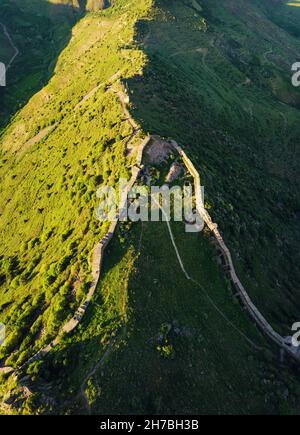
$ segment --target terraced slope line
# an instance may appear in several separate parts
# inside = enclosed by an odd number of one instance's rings
[[[250,298],[238,277],[235,269],[230,251],[226,245],[218,229],[218,225],[214,223],[210,215],[204,207],[204,201],[202,195],[200,176],[198,172],[191,161],[183,150],[175,141],[171,141],[171,144],[174,148],[181,156],[188,170],[194,179],[195,186],[196,204],[197,210],[215,237],[222,252],[229,266],[229,269],[232,282],[237,290],[241,300],[251,317],[266,335],[270,337],[272,341],[276,344],[300,364],[300,353],[298,349],[290,347],[287,343],[287,339],[284,338],[277,333],[268,322],[253,303]]]

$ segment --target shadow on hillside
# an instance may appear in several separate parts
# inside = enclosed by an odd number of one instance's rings
[[[52,75],[60,54],[68,44],[72,35],[72,26],[84,15],[85,7],[77,8],[69,5],[55,4],[33,4],[32,9],[20,7],[15,3],[4,1],[0,6],[0,21],[7,29],[13,43],[19,51],[6,74],[6,87],[0,87],[0,128],[5,127],[11,118],[15,115],[17,111],[24,107],[31,97],[44,87]],[[6,37],[7,42],[6,53],[11,51],[12,57],[16,52]],[[0,49],[0,61],[6,64],[10,59],[1,59],[2,54]]]
[[[132,104],[132,115],[145,131],[165,137],[171,137],[184,147],[188,147],[188,154],[200,170],[206,196],[213,204],[211,212],[232,252],[239,252],[234,261],[253,301],[281,332],[285,332],[299,315],[299,275],[294,265],[299,251],[298,211],[299,205],[298,195],[300,179],[297,172],[300,156],[294,145],[299,143],[299,125],[295,122],[300,112],[294,107],[281,104],[275,95],[269,93],[269,89],[257,86],[247,87],[231,85],[217,66],[221,62],[230,64],[233,69],[236,65],[226,50],[212,48],[211,43],[214,39],[210,33],[198,35],[194,40],[188,26],[181,24],[185,34],[166,21],[141,21],[137,24],[135,40],[148,59],[142,76],[137,76],[126,81]],[[212,54],[210,59],[188,51],[185,47],[208,47]],[[247,66],[253,82],[261,80],[262,70],[251,70],[251,61]],[[224,204],[231,204],[236,214],[229,211],[227,216],[233,221],[230,225],[225,215]],[[244,43],[250,59],[255,53],[252,43]],[[217,29],[214,38],[224,39]],[[175,16],[175,12],[165,7],[170,16]],[[267,29],[264,37],[272,39]],[[279,240],[285,241],[279,248]],[[286,73],[282,66],[282,77]],[[261,58],[265,54],[262,47]],[[252,31],[255,40],[254,25]],[[257,228],[252,224],[257,221]]]

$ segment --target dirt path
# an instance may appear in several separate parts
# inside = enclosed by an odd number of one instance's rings
[[[132,133],[126,143],[126,146],[128,155],[132,155],[131,154],[133,150],[133,147],[130,147],[130,145],[133,140],[138,133],[139,131],[139,127],[132,117],[131,116],[125,104],[129,102],[129,97],[125,94],[120,91],[119,91],[112,87],[114,86],[110,86],[109,89],[116,94],[120,101],[122,106],[123,112],[126,117],[126,121],[129,122],[130,125],[132,129]]]
[[[245,112],[249,114],[252,121],[253,121],[254,117],[253,108],[254,107],[252,102],[248,99],[246,99],[245,102],[247,102],[248,106],[248,107],[244,105],[243,108]]]
[[[179,266],[180,264],[181,269],[185,276],[187,280],[191,280],[191,278],[188,274],[184,266],[183,261],[181,257],[175,241],[175,238],[173,234],[169,220],[169,219],[163,208],[160,204],[156,199],[154,195],[152,195],[152,199],[160,209],[165,218],[165,221],[168,227],[168,229],[172,244],[174,248],[178,260]]]
[[[286,115],[282,112],[280,112],[280,116],[282,117],[283,121],[283,137],[285,138],[287,137],[288,129],[288,121]]]
[[[185,50],[181,50],[177,51],[174,53],[170,55],[170,58],[176,57],[179,55],[184,55],[192,53],[199,53],[205,56],[208,54],[208,48],[206,47],[196,47],[198,48],[193,48]]]
[[[239,88],[243,86],[247,86],[251,84],[252,83],[250,79],[247,77],[246,79],[241,82],[242,83],[237,84],[238,89]]]
[[[263,58],[264,64],[269,63],[269,62],[274,63],[271,61],[269,61],[268,56],[269,55],[273,53],[273,49],[271,49],[267,50],[263,55]]]
[[[201,284],[196,280],[191,277],[186,270],[181,256],[180,255],[179,250],[176,244],[175,238],[172,231],[170,223],[166,214],[160,204],[156,200],[153,195],[152,200],[158,205],[165,217],[172,244],[174,248],[181,269],[185,276],[187,280],[191,281],[199,288],[209,301],[214,308],[225,321],[231,327],[240,335],[256,350],[262,350],[262,348],[258,346],[242,331],[230,320],[222,310],[218,307],[210,296]]]
[[[96,86],[87,93],[82,99],[75,107],[74,110],[77,110],[97,92],[101,87],[105,87],[105,85],[107,85],[111,86],[114,81],[121,75],[122,71],[120,70],[112,76],[106,81],[103,82]]]
[[[91,414],[91,409],[87,395],[85,390],[88,381],[96,372],[107,359],[109,355],[111,352],[113,346],[114,346],[115,342],[112,342],[108,347],[105,353],[102,357],[94,367],[85,377],[81,385],[80,392],[79,396],[80,395],[83,401],[84,405],[85,408],[88,414]]]
[[[14,51],[14,54],[7,65],[6,66],[6,71],[11,67],[15,59],[19,54],[20,53],[18,49],[14,43],[5,25],[4,24],[0,22],[0,26],[2,27],[3,31],[9,42]]]
[[[20,150],[23,155],[30,147],[31,147],[39,143],[56,128],[57,124],[54,124],[43,129],[37,134],[22,145],[21,144]]]
[[[0,374],[9,374],[13,372],[15,370],[11,367],[1,367],[0,370]]]
[[[86,386],[89,379],[94,376],[98,369],[106,362],[110,355],[113,350],[114,346],[120,341],[124,334],[124,330],[123,333],[118,338],[118,339],[115,338],[108,346],[104,354],[96,364],[88,373],[85,377],[81,385],[80,390],[78,397],[81,397],[84,405],[84,407],[89,415],[91,414],[91,409],[87,395],[85,389],[86,391]]]

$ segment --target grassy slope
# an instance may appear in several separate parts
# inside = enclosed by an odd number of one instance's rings
[[[31,96],[44,86],[52,75],[58,55],[70,40],[72,26],[80,17],[80,11],[72,8],[70,4],[58,2],[53,5],[44,0],[27,1],[17,0],[1,1],[0,10],[0,22],[5,24],[15,44],[19,50],[19,54],[7,74],[7,88],[0,88],[1,105],[0,110],[0,127],[4,126],[12,115],[29,101]],[[4,35],[1,27],[0,42],[0,61],[7,64],[14,53],[7,39]]]
[[[89,260],[94,245],[105,229],[96,221],[95,212],[97,203],[96,192],[100,182],[113,184],[121,176],[127,176],[130,163],[125,156],[125,142],[131,132],[119,102],[112,92],[106,91],[105,83],[121,66],[123,76],[127,77],[138,73],[144,56],[138,50],[132,50],[130,62],[121,52],[122,40],[131,40],[132,26],[126,27],[126,22],[135,19],[121,1],[112,14],[106,13],[100,23],[98,16],[89,16],[73,29],[74,36],[71,43],[61,56],[55,70],[55,75],[44,89],[33,97],[29,103],[15,118],[2,135],[2,150],[0,176],[1,182],[1,319],[7,326],[8,338],[6,347],[0,351],[4,356],[16,349],[7,363],[19,363],[53,335],[66,318],[71,315],[83,296],[90,278]],[[28,147],[28,141],[40,131],[52,125],[54,129],[39,143]],[[102,83],[97,92],[78,109],[74,109],[78,102],[92,89]],[[97,62],[100,57],[106,61]],[[75,297],[74,288],[78,290]]]
[[[279,412],[285,408],[282,392],[286,385],[292,386],[292,379],[286,371],[279,375],[274,364],[267,361],[263,352],[257,353],[235,328],[245,334],[259,346],[264,342],[232,298],[230,289],[214,259],[214,251],[204,236],[185,235],[182,225],[173,225],[177,244],[188,273],[199,282],[202,288],[186,280],[178,264],[165,223],[158,224],[144,224],[144,228],[135,228],[134,246],[141,246],[141,254],[135,266],[137,271],[130,280],[128,289],[129,305],[132,315],[128,326],[128,337],[125,343],[111,355],[109,362],[101,367],[90,380],[87,391],[94,413],[153,413],[157,414],[222,413],[266,413]],[[163,357],[158,349],[159,342],[158,338],[167,323],[175,326],[167,337],[168,343],[173,347],[174,357],[170,359]],[[233,323],[234,327],[220,315],[213,304]],[[277,382],[278,390],[273,387]],[[249,392],[249,380],[252,386]]]
[[[139,23],[136,37],[142,42],[146,36],[145,51],[150,59],[143,80],[129,81],[136,107],[136,115],[146,130],[176,138],[183,144],[190,144],[189,151],[204,174],[214,212],[225,228],[232,228],[225,234],[235,250],[242,249],[243,232],[234,233],[238,217],[247,223],[250,206],[247,177],[257,189],[257,174],[262,174],[261,150],[255,141],[252,152],[246,138],[256,130],[266,139],[268,120],[257,114],[252,125],[242,109],[228,112],[230,104],[241,105],[240,99],[232,90],[232,81],[237,77],[243,81],[245,76],[231,67],[228,60],[224,60],[223,48],[211,49],[203,65],[203,55],[187,51],[188,47],[198,48],[210,43],[212,34],[202,32],[203,22],[193,10],[174,0],[170,2],[157,2],[161,8],[155,16],[149,14],[150,2],[133,2],[123,9],[121,0],[114,8],[102,15],[89,16],[75,28],[73,40],[58,62],[56,75],[45,90],[51,95],[58,89],[57,95],[45,103],[41,94],[35,97],[19,116],[3,138],[3,147],[17,151],[13,160],[9,152],[4,156],[6,172],[9,166],[13,177],[6,175],[7,191],[13,187],[16,161],[23,178],[22,160],[29,158],[46,168],[51,163],[47,177],[62,178],[53,201],[42,212],[30,213],[33,225],[17,225],[19,236],[6,225],[8,254],[15,254],[23,233],[44,227],[35,246],[35,234],[28,237],[32,242],[28,251],[17,254],[25,264],[39,252],[43,252],[42,264],[35,269],[37,276],[24,286],[19,284],[14,292],[7,291],[7,282],[1,287],[9,303],[9,297],[22,300],[24,292],[48,293],[44,289],[39,292],[49,265],[66,255],[71,241],[79,240],[78,255],[74,254],[72,269],[59,276],[59,281],[69,280],[77,267],[88,271],[86,262],[92,247],[101,230],[92,224],[91,218],[95,205],[91,196],[86,197],[83,210],[80,184],[74,184],[79,170],[80,182],[86,183],[90,176],[100,175],[112,184],[125,161],[111,162],[112,154],[122,155],[122,142],[107,148],[103,157],[105,137],[96,144],[97,127],[111,137],[119,134],[122,116],[118,102],[110,95],[99,92],[94,99],[85,103],[86,115],[69,113],[71,108],[94,86],[116,72],[120,64],[125,67],[124,76],[130,77],[144,63],[144,57],[130,44],[135,20],[146,15],[153,20]],[[184,234],[181,224],[173,226],[186,267],[201,286],[194,285],[186,280],[178,266],[165,224],[145,224],[143,230],[137,225],[130,230],[122,227],[105,258],[103,278],[96,296],[83,323],[72,337],[66,339],[45,362],[30,366],[30,387],[35,394],[23,404],[23,412],[53,411],[76,412],[84,410],[82,398],[78,394],[88,373],[106,356],[105,362],[88,382],[87,393],[93,412],[233,413],[269,413],[295,411],[298,405],[299,387],[291,371],[286,368],[279,370],[268,351],[268,345],[232,298],[228,284],[214,258],[214,252],[205,235],[193,236]],[[30,138],[49,116],[60,123],[56,130],[39,145],[22,155],[21,139],[13,139],[22,128],[24,120]],[[274,127],[281,116],[271,93],[252,90],[247,95],[251,104],[257,104],[258,114],[262,115],[266,107],[274,106],[273,121]],[[174,359],[165,359],[157,349],[157,337],[165,325],[175,321],[177,326],[167,338],[175,350]],[[266,351],[256,352],[240,334],[222,317],[208,298],[206,292],[230,321]],[[26,207],[28,214],[33,205],[20,199],[20,195],[10,209]],[[97,27],[106,30],[101,36],[102,44],[85,44],[94,38]],[[82,68],[73,68],[82,52],[90,49],[90,55],[84,57]],[[274,151],[279,131],[274,130],[268,144]],[[73,187],[76,199],[67,207],[69,185]],[[294,109],[286,108],[291,125],[296,129]],[[248,175],[247,165],[255,166],[253,161],[261,166],[256,173]],[[69,238],[63,242],[61,235],[71,227],[75,230]],[[187,61],[178,56],[169,57],[183,48]],[[221,61],[222,78],[213,72]],[[216,9],[226,20],[230,19],[225,9]],[[2,310],[2,319],[7,322],[9,307]],[[99,99],[105,117],[98,119]],[[51,311],[57,302],[54,298],[46,305]],[[224,84],[224,62],[230,73]],[[46,234],[53,226],[57,228],[48,240]],[[244,280],[249,274],[240,260]],[[34,177],[29,178],[32,193],[41,183],[31,186]],[[265,283],[266,278],[263,272],[256,280]],[[285,389],[289,389],[289,401],[284,400]],[[240,192],[235,204],[237,179]],[[234,221],[228,221],[233,216],[232,203],[236,209]],[[92,227],[85,234],[83,222]],[[249,260],[248,249],[240,255]],[[59,83],[62,71],[67,82]],[[68,133],[67,146],[64,141],[63,131]],[[74,153],[78,153],[79,165],[75,163]],[[63,314],[68,313],[72,307],[64,307]],[[119,50],[125,41],[128,50]],[[112,131],[112,120],[119,120]],[[266,178],[273,190],[273,179]],[[51,382],[51,389],[46,392],[47,382]],[[58,288],[58,281],[48,292]],[[48,400],[47,395],[54,397],[56,402]],[[229,106],[223,111],[224,99]],[[38,108],[32,118],[32,107]],[[135,253],[142,247],[139,258]],[[224,167],[230,168],[230,177]],[[117,171],[110,176],[109,169]],[[10,387],[16,387],[10,378]],[[57,215],[61,209],[65,215]],[[19,358],[19,352],[11,360]]]
[[[291,326],[299,317],[299,223],[299,174],[297,168],[299,164],[299,90],[290,85],[290,67],[299,57],[298,40],[289,32],[291,24],[300,18],[296,9],[290,19],[288,6],[273,5],[272,11],[267,0],[261,7],[248,1],[236,2],[201,1],[204,10],[200,13],[189,7],[189,2],[169,1],[157,1],[157,17],[153,22],[140,23],[140,31],[146,39],[145,50],[150,59],[144,77],[130,84],[136,109],[136,116],[146,128],[161,135],[175,138],[187,148],[200,170],[208,201],[212,207],[212,212],[232,249],[242,277],[255,301],[265,314],[282,333],[288,335]],[[274,83],[283,83],[292,105],[283,104],[281,92],[274,92]],[[205,33],[198,28],[203,16],[206,20],[208,29]],[[273,23],[281,13],[282,28]],[[264,5],[268,6],[268,15],[265,11]]]
[[[35,394],[32,399],[34,405],[57,411],[76,413],[87,412],[80,390],[84,388],[91,407],[91,412],[97,414],[125,413],[184,414],[275,413],[296,412],[299,386],[292,372],[286,367],[279,369],[266,342],[233,298],[230,287],[217,263],[214,250],[208,240],[208,234],[185,235],[182,224],[172,224],[176,241],[187,271],[200,285],[187,281],[180,268],[165,223],[136,225],[129,231],[121,227],[119,237],[114,240],[105,258],[101,284],[89,310],[88,316],[75,334],[59,346],[39,372],[37,383],[28,383]],[[173,325],[172,331],[167,335],[165,344],[171,345],[174,353],[172,358],[165,357],[159,349],[159,336],[164,333],[166,325]],[[46,392],[55,399],[55,405],[39,401],[40,395],[50,381],[52,388]],[[247,340],[245,336],[262,349],[258,351]],[[284,399],[284,393],[289,390],[289,400]]]

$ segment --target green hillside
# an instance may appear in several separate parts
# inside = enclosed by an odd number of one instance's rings
[[[300,90],[291,86],[291,65],[299,59],[300,10],[284,2],[268,0],[118,0],[114,2],[20,1],[1,3],[0,15],[21,53],[10,70],[9,87],[1,89],[0,210],[0,321],[7,326],[7,341],[0,349],[1,367],[21,368],[18,373],[0,374],[1,413],[53,413],[256,414],[299,413],[300,387],[296,369],[289,359],[279,362],[279,351],[256,327],[236,299],[207,229],[198,235],[185,233],[183,223],[170,223],[180,255],[190,279],[182,272],[167,223],[121,223],[105,254],[100,283],[81,324],[43,358],[23,367],[30,357],[53,340],[83,302],[91,284],[91,265],[94,246],[108,230],[108,224],[100,224],[96,217],[98,186],[115,186],[120,177],[130,177],[136,153],[128,153],[127,144],[136,147],[148,133],[176,140],[186,151],[200,172],[207,206],[228,244],[241,279],[257,307],[280,334],[290,336],[292,324],[299,320],[299,226],[300,208],[299,185]],[[116,91],[130,94],[130,112],[140,129],[135,137]],[[161,184],[173,159],[156,164],[144,161]],[[0,55],[9,59],[11,48],[2,34]],[[185,172],[179,184],[190,178]]]
[[[299,249],[299,158],[299,89],[291,86],[291,66],[299,56],[298,40],[288,32],[295,19],[288,21],[289,13],[282,27],[275,26],[276,16],[285,14],[286,6],[275,5],[274,22],[267,2],[233,2],[220,6],[220,1],[201,1],[203,11],[198,13],[181,1],[158,1],[156,19],[149,24],[145,22],[140,23],[141,34],[146,37],[145,50],[150,59],[143,78],[136,80],[131,84],[135,113],[146,129],[176,140],[185,146],[198,165],[206,191],[206,198],[212,206],[212,213],[230,244],[244,281],[255,301],[285,335],[299,316]],[[198,27],[204,18],[206,24]]]
[[[102,183],[112,184],[121,177],[126,177],[132,159],[125,160],[125,143],[131,131],[124,119],[121,105],[112,92],[105,88],[121,64],[123,78],[140,72],[144,57],[141,51],[133,50],[130,64],[118,49],[123,44],[119,39],[124,33],[124,38],[130,39],[134,28],[127,27],[122,13],[117,10],[112,18],[110,14],[103,15],[100,27],[98,16],[90,16],[74,29],[74,37],[69,47],[61,56],[56,66],[55,73],[47,86],[33,97],[27,106],[19,112],[3,132],[2,139],[1,172],[1,264],[2,276],[1,320],[8,326],[7,346],[1,351],[3,355],[12,354],[9,363],[22,361],[50,337],[67,317],[72,316],[74,307],[81,302],[89,282],[89,262],[94,244],[106,228],[100,227],[95,214],[97,202],[96,193],[97,187]],[[92,89],[96,90],[91,99],[82,100]],[[95,69],[95,61],[98,57],[106,60]],[[45,322],[50,322],[43,337],[39,340]],[[107,44],[102,44],[102,38],[106,37]],[[10,353],[17,347],[18,353]],[[74,74],[74,65],[79,66]],[[78,291],[72,291],[75,284]]]

